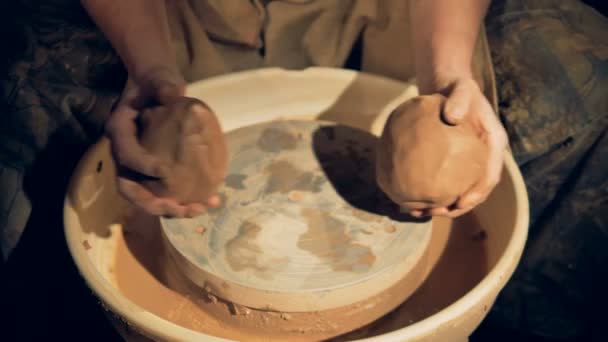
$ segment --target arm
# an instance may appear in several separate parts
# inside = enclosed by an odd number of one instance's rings
[[[488,145],[489,149],[485,173],[472,188],[460,196],[456,203],[449,207],[437,208],[428,208],[411,212],[413,216],[434,215],[456,217],[467,212],[485,200],[500,179],[504,160],[504,151],[507,145],[507,135],[492,107],[482,93],[472,74],[472,59],[480,28],[491,0],[410,0],[410,8],[415,56],[415,65],[417,82],[422,95],[440,93],[446,96],[447,100],[442,114],[445,121],[450,124],[456,125],[467,119],[477,131],[482,141]]]
[[[173,69],[177,72],[176,59],[170,41],[170,34],[164,0],[82,0],[82,4],[93,20],[104,33],[118,53],[131,76],[137,78],[150,72],[163,69]]]
[[[169,28],[164,0],[81,0],[82,5],[106,36],[121,58],[128,72],[129,76],[121,97],[106,123],[106,131],[111,143],[113,156],[117,163],[119,172],[117,182],[119,192],[133,204],[153,215],[167,215],[176,217],[193,216],[202,212],[205,207],[200,203],[179,203],[176,199],[167,197],[157,197],[137,181],[131,178],[126,170],[135,171],[146,176],[163,179],[170,175],[170,165],[165,161],[150,153],[139,144],[136,120],[141,110],[152,103],[168,104],[177,96],[183,96],[185,92],[185,82],[178,69],[174,52],[171,45]],[[213,196],[206,204],[211,205],[219,201]]]
[[[436,92],[438,89],[443,90],[448,86],[451,80],[458,78],[472,78],[471,64],[473,52],[481,25],[489,4],[490,0],[411,0],[411,9],[416,72],[420,89],[423,94]]]

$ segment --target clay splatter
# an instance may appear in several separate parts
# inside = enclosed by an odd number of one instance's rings
[[[88,241],[89,240],[83,240],[82,245],[83,243],[83,246],[87,251],[91,249],[92,247]]]
[[[234,189],[241,190],[245,189],[245,186],[243,182],[246,180],[247,176],[242,174],[230,174],[226,177],[225,182],[225,186]]]
[[[304,197],[305,195],[303,192],[299,191],[291,191],[288,193],[288,197],[290,201],[295,202],[301,201]]]
[[[375,261],[376,257],[372,252],[370,248],[355,242],[347,233],[347,228],[344,223],[326,212],[318,209],[307,208],[303,208],[301,212],[307,221],[308,230],[298,238],[298,247],[312,253],[326,262],[334,271],[345,271],[364,272],[368,270]]]
[[[267,166],[266,171],[269,175],[266,191],[267,194],[271,194],[276,192],[285,193],[294,190],[307,191],[317,193],[321,191],[323,183],[327,181],[322,176],[313,174],[312,172],[304,172],[298,169],[287,161],[282,160],[278,160]]]
[[[264,130],[258,140],[257,145],[260,149],[266,152],[270,152],[274,153],[279,152],[282,150],[292,150],[296,148],[297,141],[297,137],[289,133],[279,129],[275,128],[269,128]]]
[[[385,232],[389,233],[393,234],[392,233],[396,232],[396,227],[393,225],[389,225],[384,228]]]

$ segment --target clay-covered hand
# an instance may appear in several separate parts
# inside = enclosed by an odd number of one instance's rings
[[[377,174],[379,186],[396,202],[400,204],[414,216],[440,216],[457,217],[469,211],[485,200],[500,179],[504,158],[504,152],[507,145],[507,136],[493,109],[481,92],[476,82],[471,79],[462,79],[451,83],[445,92],[447,99],[439,94],[419,97],[404,104],[391,114],[383,135],[378,152]]]
[[[106,124],[106,133],[111,141],[112,153],[118,165],[119,175],[117,179],[118,190],[125,198],[138,207],[153,215],[167,215],[179,217],[196,215],[204,211],[204,206],[200,204],[180,204],[176,199],[159,197],[155,195],[130,176],[134,172],[145,176],[162,178],[168,171],[169,165],[154,156],[141,146],[138,140],[138,131],[136,121],[141,110],[150,104],[161,103],[165,100],[173,97],[183,95],[185,91],[185,82],[177,70],[169,68],[161,68],[144,73],[141,77],[129,77],[121,98]]]
[[[456,217],[469,211],[486,200],[489,195],[501,179],[506,149],[508,145],[508,136],[497,115],[479,87],[477,82],[471,78],[453,80],[446,90],[447,99],[443,113],[444,121],[457,126],[467,121],[472,125],[480,139],[488,146],[489,151],[484,172],[474,185],[460,196],[454,205],[447,207],[430,209],[423,211],[413,211],[413,215],[426,215]]]
[[[160,105],[147,108],[141,113],[139,121],[140,125],[139,141],[146,151],[163,163],[168,166],[159,177],[142,180],[142,184],[150,191],[157,196],[175,198],[180,204],[199,203],[214,206],[220,203],[216,191],[226,176],[228,155],[226,141],[218,120],[209,107],[198,99],[180,96],[167,99]]]

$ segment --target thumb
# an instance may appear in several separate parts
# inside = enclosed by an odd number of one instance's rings
[[[175,82],[167,80],[160,80],[155,82],[155,87],[154,85],[156,99],[162,104],[166,104],[172,101],[176,97],[184,96],[185,92],[185,84],[181,82]]]
[[[442,117],[445,122],[451,125],[457,125],[463,122],[468,112],[472,96],[472,88],[465,82],[458,82],[450,93],[445,103]]]

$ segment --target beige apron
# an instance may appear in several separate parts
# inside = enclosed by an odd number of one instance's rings
[[[362,35],[362,71],[381,75],[401,80],[410,80],[414,75],[414,65],[409,28],[408,0],[199,0],[172,0],[166,2],[172,39],[180,68],[186,80],[193,81],[221,74],[262,67],[280,67],[288,69],[301,69],[311,66],[342,67],[358,38]],[[484,92],[496,109],[495,87],[492,68],[485,34],[482,28],[474,56],[473,65],[475,76]]]

